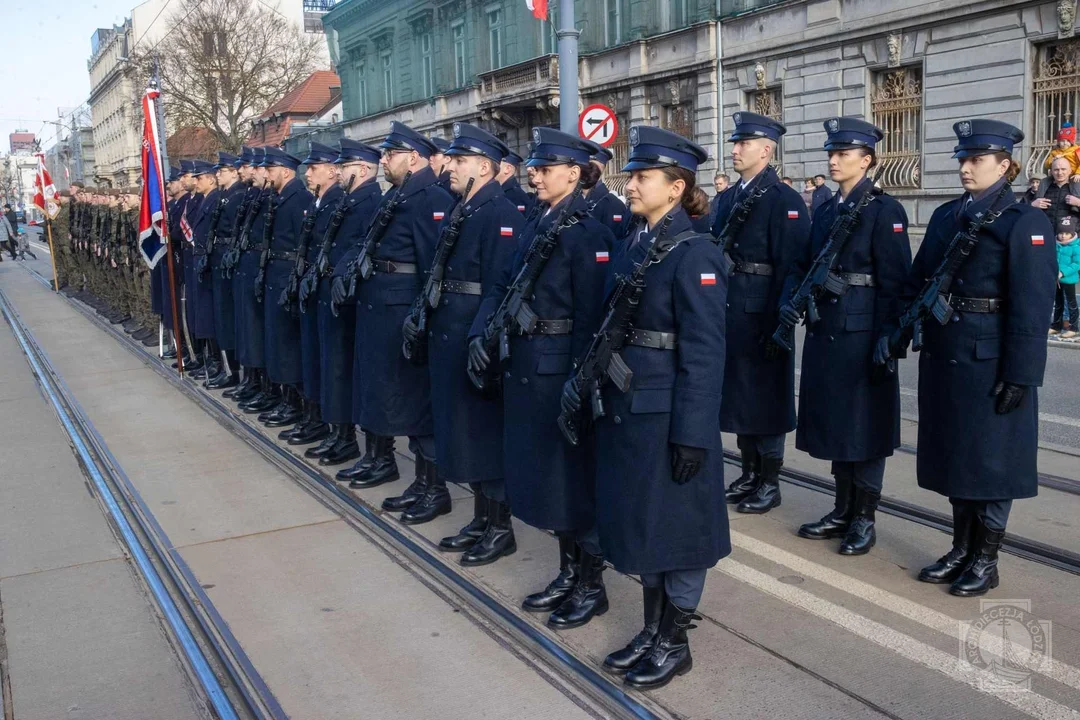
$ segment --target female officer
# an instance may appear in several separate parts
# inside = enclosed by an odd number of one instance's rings
[[[693,667],[687,639],[709,568],[731,551],[723,483],[723,457],[719,420],[724,367],[727,272],[723,255],[710,236],[693,231],[690,216],[707,213],[707,203],[693,192],[697,167],[708,155],[700,146],[669,131],[639,125],[630,129],[631,154],[624,171],[632,173],[626,189],[632,212],[646,222],[624,240],[626,249],[613,269],[616,275],[628,275],[649,256],[643,295],[631,323],[633,328],[621,356],[633,372],[631,389],[624,393],[607,383],[602,390],[606,414],[596,423],[596,484],[598,532],[605,556],[619,571],[641,575],[644,605],[644,627],[624,648],[609,655],[603,663],[606,670],[625,675],[625,683],[638,688],[660,687]],[[572,384],[567,384],[563,397],[564,408],[575,411],[582,403]],[[661,239],[659,225],[668,222]]]
[[[875,512],[881,493],[886,459],[900,443],[899,378],[873,371],[870,361],[881,324],[897,314],[896,304],[911,264],[907,214],[896,200],[877,191],[867,173],[876,164],[875,145],[884,134],[872,124],[856,118],[842,117],[825,120],[830,175],[840,190],[813,215],[809,253],[795,262],[784,289],[789,295],[803,280],[811,263],[831,237],[836,219],[855,212],[854,229],[840,245],[835,274],[848,287],[841,296],[829,295],[818,300],[820,320],[807,328],[803,353],[796,447],[816,458],[831,460],[836,486],[835,509],[817,522],[802,525],[797,534],[808,539],[843,538],[839,553],[846,555],[866,554],[875,543]],[[789,303],[780,309],[780,317],[793,327],[801,315]]]
[[[943,289],[952,313],[944,325],[928,315],[923,321],[924,343],[919,362],[919,418],[917,473],[919,486],[948,496],[953,507],[953,547],[946,555],[920,572],[919,581],[950,585],[952,595],[980,596],[1000,583],[996,560],[1013,499],[1036,496],[1038,421],[1036,387],[1042,383],[1046,360],[1045,325],[1052,311],[1057,271],[1054,232],[1044,212],[1017,202],[1009,186],[1020,170],[1010,153],[1024,139],[1021,130],[999,120],[971,119],[954,124],[963,195],[935,210],[905,286],[904,299],[913,298],[938,268],[955,236],[974,228],[978,242]],[[874,360],[881,365],[902,353],[911,337],[910,328],[903,328],[879,339]]]
[[[523,229],[515,257],[482,301],[470,332],[469,364],[472,374],[483,374],[491,362],[481,337],[488,317],[498,307],[532,243],[561,220],[555,248],[536,281],[530,307],[540,319],[530,334],[513,334],[510,339],[510,358],[503,378],[505,491],[514,515],[531,526],[554,531],[560,539],[560,573],[546,588],[524,599],[523,608],[531,612],[553,611],[547,624],[560,629],[578,627],[609,608],[602,577],[603,561],[595,535],[594,477],[590,447],[572,447],[564,441],[555,421],[559,414],[561,389],[572,369],[572,361],[585,351],[602,316],[604,280],[614,238],[609,230],[588,215],[586,199],[573,196],[585,166],[590,162],[591,145],[578,137],[547,128],[536,128],[528,166],[536,170],[534,177],[538,200],[547,205],[547,211]],[[489,518],[489,525],[509,524],[509,516]],[[496,511],[509,515],[504,505]]]

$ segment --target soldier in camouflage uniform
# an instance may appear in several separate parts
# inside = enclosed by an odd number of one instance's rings
[[[52,248],[56,272],[54,288],[62,289],[70,285],[72,275],[71,226],[72,194],[70,190],[61,190],[58,195],[60,208],[56,218],[50,221],[51,227]]]

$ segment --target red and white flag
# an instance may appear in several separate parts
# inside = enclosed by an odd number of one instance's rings
[[[60,209],[60,205],[56,190],[48,171],[45,166],[43,153],[34,153],[38,160],[38,171],[34,181],[35,189],[33,204],[46,214],[50,220],[55,219]]]
[[[525,0],[527,6],[534,16],[536,18],[540,20],[547,20],[548,12],[548,0]]]

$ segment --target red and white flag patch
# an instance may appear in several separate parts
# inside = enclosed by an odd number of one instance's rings
[[[503,237],[513,237],[513,227],[500,227],[500,235]]]
[[[902,223],[894,223],[892,227],[894,233],[900,233],[904,232],[904,227]]]
[[[1039,246],[1044,245],[1044,235],[1031,235],[1031,244]]]
[[[518,211],[524,213],[526,209],[526,205],[518,205],[516,206]]]
[[[435,211],[433,213],[433,221],[442,221],[445,216],[445,212]]]
[[[605,251],[595,252],[595,258],[597,263],[606,263],[610,261],[609,252]]]
[[[623,219],[623,215],[619,214],[615,214],[612,218],[614,222],[621,222]]]
[[[700,278],[700,282],[702,286],[709,285],[716,285],[716,273],[701,273]]]
[[[798,219],[800,213],[796,210],[789,210],[788,209],[787,214],[788,219]]]

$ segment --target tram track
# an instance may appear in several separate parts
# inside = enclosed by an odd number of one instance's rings
[[[0,312],[21,348],[44,398],[51,404],[69,440],[78,463],[89,481],[87,487],[103,508],[107,521],[159,610],[165,630],[209,713],[222,720],[284,720],[288,718],[249,660],[185,562],[181,558],[93,426],[4,292],[0,289]]]

